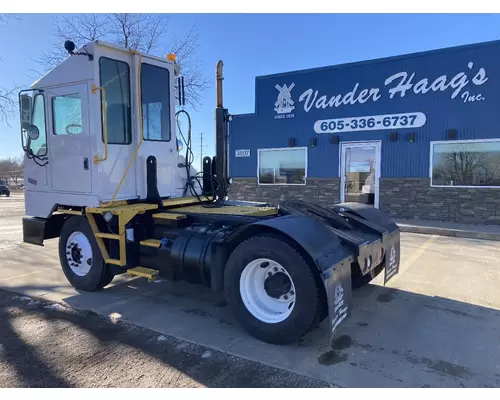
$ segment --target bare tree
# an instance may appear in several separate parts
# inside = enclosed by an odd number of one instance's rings
[[[16,96],[18,88],[14,83],[11,88],[0,87],[0,121],[10,126],[9,119],[15,112],[17,104],[17,100]],[[10,21],[16,20],[19,21],[20,19],[19,17],[13,14],[0,14],[0,26],[7,24]],[[0,56],[0,62],[3,60]]]
[[[197,55],[199,37],[194,26],[184,36],[173,36],[169,41],[167,35],[168,18],[161,14],[125,14],[81,14],[73,17],[62,15],[54,17],[54,33],[55,43],[49,50],[44,52],[34,61],[41,65],[45,72],[53,68],[65,59],[68,55],[63,46],[64,41],[72,40],[78,48],[87,42],[97,40],[103,40],[121,46],[161,57],[171,52],[176,54],[184,79],[186,103],[195,108],[200,105],[203,92],[209,87],[210,78],[205,76],[202,71],[202,64]]]
[[[448,153],[444,153],[433,171],[433,179],[448,185],[451,181],[455,185],[466,185],[479,186],[497,184],[500,182],[500,154],[493,152],[478,152],[472,151],[461,150]]]
[[[18,15],[14,14],[4,13],[0,13],[0,25],[6,24],[8,21],[15,20],[20,21],[20,19]]]
[[[0,121],[10,126],[9,119],[15,113],[17,102],[16,94],[17,92],[17,87],[13,86],[15,87],[10,88],[6,88],[0,87]]]
[[[23,176],[23,156],[19,157],[12,157],[4,159],[0,159],[0,180],[4,180],[12,184],[17,188],[21,182],[20,181]]]

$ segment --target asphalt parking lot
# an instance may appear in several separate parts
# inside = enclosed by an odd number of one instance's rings
[[[0,288],[54,303],[61,303],[80,310],[89,310],[114,320],[122,321],[225,354],[341,387],[498,387],[500,382],[500,268],[497,261],[500,257],[500,242],[402,233],[402,263],[399,275],[384,288],[380,276],[369,286],[355,293],[355,308],[346,328],[346,338],[334,352],[327,347],[327,333],[324,325],[307,336],[299,344],[288,346],[274,346],[262,343],[246,335],[233,319],[222,297],[202,288],[180,283],[161,282],[149,283],[143,279],[119,278],[100,293],[79,293],[69,286],[60,268],[57,256],[57,240],[49,241],[44,248],[21,243],[22,235],[21,219],[24,212],[23,195],[15,194],[10,198],[0,197]]]

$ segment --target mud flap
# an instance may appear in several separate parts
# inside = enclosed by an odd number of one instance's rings
[[[352,293],[351,272],[351,259],[348,258],[343,261],[333,266],[325,272],[324,283],[327,295],[329,318],[330,344],[331,346],[342,330],[345,321],[351,314]]]
[[[385,259],[384,278],[384,285],[386,285],[393,277],[399,273],[400,259],[400,233],[399,229],[389,235],[384,241],[384,245],[386,249]]]

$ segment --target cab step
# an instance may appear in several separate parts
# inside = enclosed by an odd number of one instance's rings
[[[109,239],[113,239],[118,240],[120,239],[120,235],[117,234],[107,233],[96,232],[95,235],[96,237]]]
[[[157,219],[170,220],[180,220],[186,218],[186,215],[184,214],[168,212],[162,212],[154,214],[153,213],[153,218]]]
[[[116,259],[106,258],[105,261],[106,264],[111,264],[121,266],[122,264],[120,260]]]
[[[147,240],[142,240],[140,243],[140,245],[145,246],[159,248],[161,244],[161,241],[157,239],[145,239]]]
[[[150,281],[154,280],[158,275],[160,271],[152,269],[143,267],[135,267],[127,270],[127,274],[131,276],[145,277],[146,278]]]
[[[152,215],[155,226],[168,226],[172,228],[181,228],[189,224],[188,219],[186,214],[174,212],[167,211],[165,212],[159,212]],[[156,232],[155,235],[156,237]],[[161,232],[160,235],[161,237]]]

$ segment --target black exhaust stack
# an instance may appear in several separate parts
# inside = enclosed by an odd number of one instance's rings
[[[228,187],[230,183],[228,177],[228,129],[229,115],[228,110],[223,107],[223,92],[222,88],[223,72],[223,62],[219,61],[217,64],[216,75],[216,88],[217,104],[215,117],[216,123],[216,150],[214,174],[215,174],[215,181],[213,186],[215,194],[218,198],[218,201],[224,201],[228,191]]]

